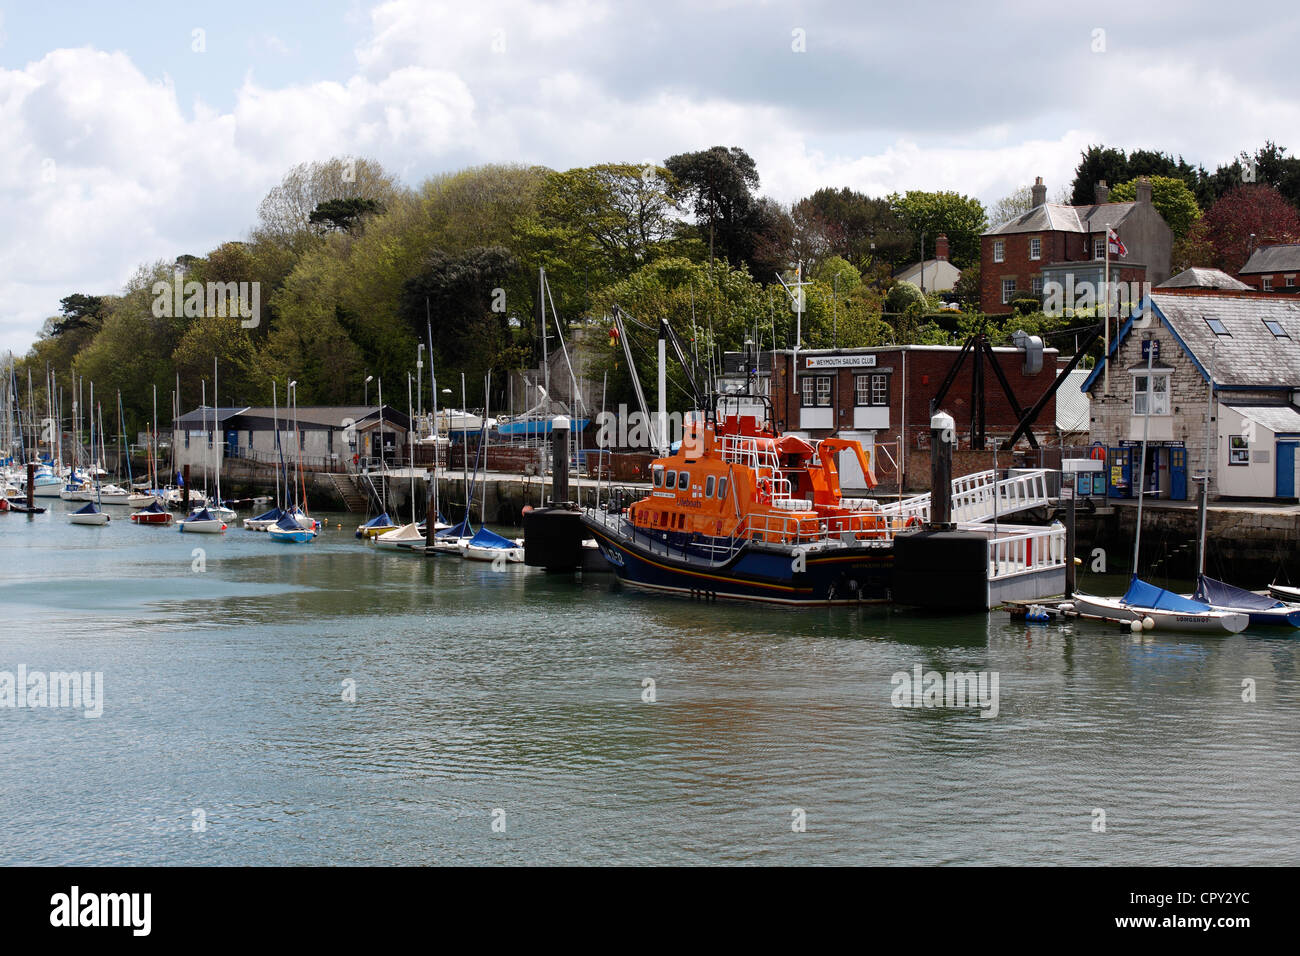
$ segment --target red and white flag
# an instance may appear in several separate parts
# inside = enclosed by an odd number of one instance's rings
[[[1108,232],[1108,251],[1112,254],[1127,258],[1128,250],[1114,230],[1110,229]]]

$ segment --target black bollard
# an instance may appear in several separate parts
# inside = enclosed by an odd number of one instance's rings
[[[940,411],[931,417],[931,528],[938,530],[951,530],[955,528],[952,518],[952,456],[956,438],[954,418]]]

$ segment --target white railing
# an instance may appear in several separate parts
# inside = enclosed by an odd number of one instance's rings
[[[1049,504],[1046,470],[1036,470],[995,481],[995,471],[989,470],[952,479],[952,521],[962,523],[991,521],[996,516],[1010,515],[1016,512]],[[927,523],[930,519],[932,496],[928,493],[881,505],[882,513],[905,518],[914,516]]]
[[[779,459],[769,437],[760,440],[765,444],[761,448],[758,443],[760,439],[748,436],[724,436],[722,444],[722,456],[724,461],[743,465],[756,471],[763,470],[775,473],[779,470]]]
[[[1066,533],[1063,525],[1055,524],[1047,527],[1014,526],[990,538],[990,555],[989,580],[1002,579],[1018,575],[1064,567],[1066,559]]]

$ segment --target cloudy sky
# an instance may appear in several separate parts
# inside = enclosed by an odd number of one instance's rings
[[[1090,4],[930,2],[921,5],[842,2],[519,0],[431,0],[180,3],[0,2],[0,348],[23,352],[65,294],[118,292],[139,263],[200,253],[247,233],[261,197],[296,163],[343,155],[373,156],[413,186],[432,173],[488,161],[521,161],[561,169],[603,161],[646,161],[717,144],[742,146],[756,158],[764,192],[788,203],[824,185],[853,187],[875,195],[911,188],[959,190],[990,203],[1042,174],[1054,197],[1089,143],[1165,149],[1211,168],[1269,139],[1300,152],[1300,101],[1293,59],[1300,31],[1291,3]]]

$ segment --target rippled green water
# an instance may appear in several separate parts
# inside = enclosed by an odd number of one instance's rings
[[[43,516],[0,515],[0,670],[101,670],[106,691],[102,718],[67,709],[0,709],[0,806],[6,863],[296,864],[505,862],[996,863],[1296,863],[1300,817],[1300,641],[1262,632],[1219,638],[1126,635],[1103,625],[1016,626],[1003,615],[950,618],[878,609],[804,611],[693,603],[620,591],[606,575],[575,581],[527,569],[377,552],[352,538],[355,517],[309,546],[284,545],[235,529],[218,538],[132,525],[122,516],[103,529],[68,525],[58,502]],[[923,670],[998,672],[999,715],[987,720],[971,709],[894,708],[892,674]],[[1243,678],[1255,679],[1257,701],[1241,701]],[[806,812],[806,832],[791,831],[796,807]],[[1093,809],[1106,810],[1106,832],[1094,832]],[[655,703],[642,701],[644,679],[655,681]],[[344,701],[343,681],[355,681],[356,702]]]

